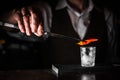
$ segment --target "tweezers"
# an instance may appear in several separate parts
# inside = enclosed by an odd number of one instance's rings
[[[80,39],[72,37],[67,36],[60,34],[50,32],[46,32],[46,30],[43,35],[45,37],[49,37],[50,36],[58,38],[63,38],[70,39],[78,41],[80,41]],[[19,29],[17,25],[13,24],[0,21],[0,26],[4,26],[9,28],[18,29]]]

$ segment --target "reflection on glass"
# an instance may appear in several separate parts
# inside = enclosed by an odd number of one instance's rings
[[[96,80],[95,75],[96,74],[85,74],[81,75],[81,80]]]

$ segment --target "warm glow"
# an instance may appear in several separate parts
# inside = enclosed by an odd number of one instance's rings
[[[78,42],[77,44],[81,46],[87,45],[94,42],[98,41],[98,39],[93,38],[91,39],[86,39],[88,40]]]
[[[5,44],[6,41],[4,40],[0,40],[0,44]]]

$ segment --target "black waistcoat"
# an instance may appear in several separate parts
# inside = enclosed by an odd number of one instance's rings
[[[107,37],[107,27],[104,19],[104,15],[103,13],[98,11],[94,8],[91,12],[90,19],[91,21],[89,26],[88,27],[87,32],[85,36],[84,40],[91,38],[97,38],[98,40],[98,42],[87,45],[88,46],[93,46],[97,47],[96,50],[97,48],[96,57],[96,64],[104,64],[107,60],[106,61],[107,57],[107,44],[108,46]],[[59,64],[79,64],[81,63],[80,54],[80,46],[76,44],[78,41],[70,39],[64,38],[60,38],[50,37],[50,47],[51,57],[52,63]],[[54,12],[52,24],[51,32],[60,34],[65,35],[71,37],[79,38],[78,34],[77,34],[73,28],[73,26],[72,26],[70,18],[66,9],[61,9],[63,10],[58,10]]]

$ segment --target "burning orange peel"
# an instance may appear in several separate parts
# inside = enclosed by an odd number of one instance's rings
[[[81,46],[87,45],[91,43],[96,42],[99,40],[95,38],[91,38],[93,39],[86,39],[88,40],[78,42],[77,44]]]

